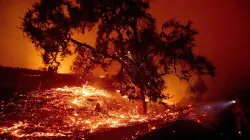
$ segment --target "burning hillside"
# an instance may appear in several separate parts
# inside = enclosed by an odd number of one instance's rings
[[[176,119],[178,115],[178,112],[171,112],[169,109],[163,112],[156,112],[153,107],[148,109],[149,113],[146,115],[138,115],[136,102],[131,102],[125,97],[121,97],[119,93],[109,93],[103,90],[100,90],[85,84],[83,87],[70,87],[58,88],[42,91],[35,91],[31,92],[26,95],[21,95],[18,101],[13,100],[7,103],[2,101],[1,106],[0,119],[3,120],[0,124],[0,135],[8,135],[19,138],[36,137],[56,137],[60,136],[65,137],[73,137],[77,133],[83,137],[86,135],[119,127],[133,125],[157,120],[172,121]],[[97,103],[100,107],[97,111],[96,109]]]

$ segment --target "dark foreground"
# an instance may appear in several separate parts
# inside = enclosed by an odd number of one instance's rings
[[[85,139],[90,140],[130,140],[134,139],[139,140],[190,140],[249,140],[250,137],[246,135],[244,136],[240,136],[232,134],[226,134],[217,130],[214,128],[206,126],[191,120],[179,120],[169,124],[167,124],[161,128],[157,130],[155,130],[151,132],[138,137],[141,133],[146,132],[148,128],[148,124],[144,123],[145,124],[139,124],[134,126],[122,127],[103,132],[97,133],[96,134],[85,137]],[[49,137],[31,138],[28,139],[36,139],[40,140],[44,139],[55,140],[59,140],[76,139],[82,139],[81,136],[76,136],[74,137]],[[16,138],[6,135],[2,135],[1,134],[0,139],[16,139]]]
[[[222,132],[218,131],[214,128],[210,128],[202,125],[193,121],[189,120],[179,120],[163,128],[144,135],[138,138],[137,140],[184,140],[182,139],[191,140],[234,140],[240,139],[238,140],[244,139],[249,140],[249,137],[245,135],[246,136],[238,136],[233,134],[229,135]]]

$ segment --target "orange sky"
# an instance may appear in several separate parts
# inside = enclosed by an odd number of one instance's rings
[[[247,80],[246,76],[250,70],[249,62],[250,42],[250,11],[248,10],[250,6],[249,0],[154,0],[157,1],[152,4],[151,11],[154,16],[156,16],[158,27],[163,23],[165,19],[173,18],[173,17],[184,22],[188,20],[194,21],[194,26],[200,30],[200,34],[197,38],[197,44],[201,46],[196,51],[208,57],[212,61],[213,61],[217,68],[217,75],[215,79],[209,78],[206,80],[209,87],[209,92],[215,93],[209,95],[214,95],[227,92],[228,87],[235,88],[241,86],[241,81]],[[27,8],[29,8],[33,0],[0,0],[0,65],[7,66],[27,67],[28,68],[36,69],[42,65],[42,60],[39,53],[37,53],[33,46],[18,28],[22,19],[18,18],[23,16]],[[64,62],[60,70],[62,72],[68,72],[70,63],[71,63],[73,58],[71,57]],[[85,40],[91,40],[93,34],[85,36]]]

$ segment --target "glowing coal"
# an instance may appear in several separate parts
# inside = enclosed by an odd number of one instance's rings
[[[0,123],[0,134],[7,134],[16,137],[33,137],[64,136],[69,137],[74,136],[76,132],[81,132],[82,137],[87,134],[93,134],[96,132],[103,131],[118,127],[131,125],[148,122],[159,119],[167,121],[172,121],[177,118],[178,112],[172,112],[168,110],[158,113],[153,108],[149,108],[149,113],[146,115],[139,115],[137,112],[137,102],[130,102],[128,98],[120,96],[119,92],[109,93],[103,90],[100,90],[85,84],[83,87],[67,87],[41,91],[34,91],[27,94],[19,96],[21,99],[17,101],[12,100],[6,104],[2,102],[1,105],[2,111],[0,111],[1,122]],[[100,105],[100,109],[96,110],[97,103]]]

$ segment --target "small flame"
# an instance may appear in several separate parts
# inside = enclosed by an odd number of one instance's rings
[[[9,115],[16,114],[19,116],[24,116],[25,120],[13,121],[8,121],[8,116],[0,116],[2,120],[7,120],[0,123],[0,134],[10,134],[15,137],[31,137],[64,136],[73,136],[76,129],[83,132],[94,133],[104,129],[116,128],[117,127],[132,125],[132,124],[149,122],[154,120],[161,119],[168,121],[172,121],[178,118],[179,112],[174,112],[170,110],[156,113],[153,108],[148,108],[148,115],[139,115],[137,112],[137,102],[129,102],[128,96],[120,96],[119,90],[115,91],[118,93],[111,94],[104,90],[97,89],[86,84],[81,87],[66,87],[42,91],[35,91],[25,95],[25,98],[16,103],[9,102],[10,106],[14,106],[20,110]],[[156,129],[156,126],[152,126],[150,130]],[[97,102],[101,106],[97,110]],[[146,101],[150,101],[147,98]],[[27,133],[26,130],[30,130]]]

